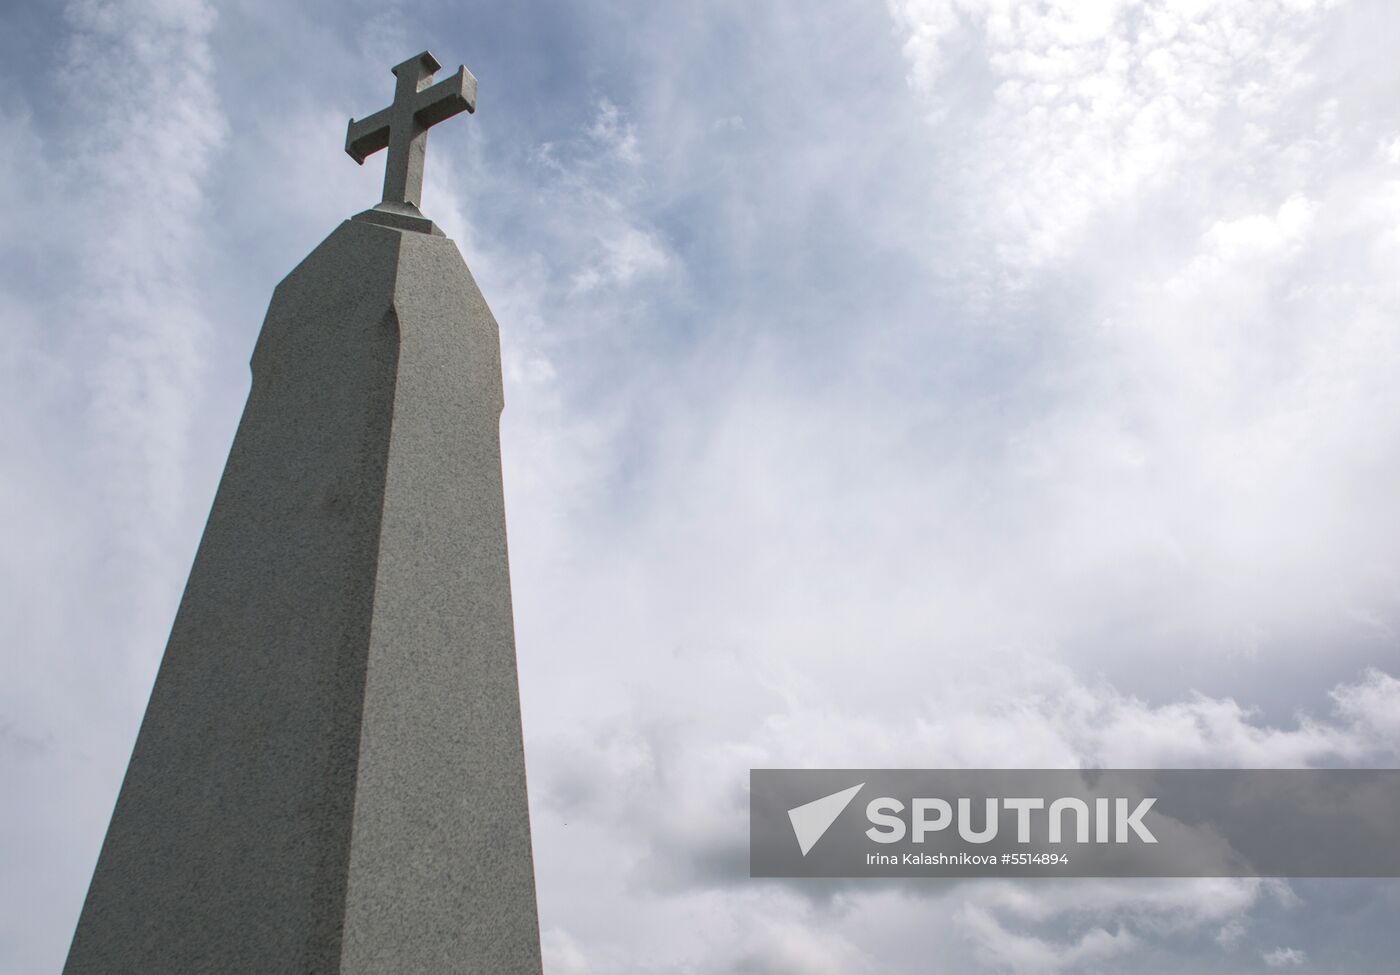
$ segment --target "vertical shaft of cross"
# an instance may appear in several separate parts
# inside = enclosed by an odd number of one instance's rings
[[[387,203],[406,203],[419,208],[421,201],[426,144],[428,129],[415,118],[417,93],[430,83],[432,73],[419,57],[408,60],[392,69],[396,77],[395,95],[391,111],[393,118],[390,128],[390,135],[383,188],[383,201]]]

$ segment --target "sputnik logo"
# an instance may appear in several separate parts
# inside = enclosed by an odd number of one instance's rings
[[[865,782],[826,796],[788,810],[788,815],[803,857],[811,850],[863,787]]]

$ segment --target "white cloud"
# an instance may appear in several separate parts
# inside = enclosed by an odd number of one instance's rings
[[[573,288],[575,292],[586,292],[606,284],[626,285],[638,277],[664,270],[670,262],[667,254],[654,235],[635,227],[624,224],[613,228],[611,234],[599,236],[598,243],[602,253],[597,260],[573,275]]]
[[[1336,3],[1011,3],[914,0],[890,4],[914,88],[934,113],[933,127],[957,162],[953,184],[964,199],[967,279],[993,281],[1011,296],[1065,303],[1005,337],[1019,348],[1047,348],[1046,360],[1012,382],[1035,384],[1034,414],[1003,426],[1031,522],[1003,564],[1053,551],[1059,559],[1036,570],[1059,600],[1042,633],[1049,642],[1063,641],[1068,617],[1093,615],[1090,602],[1115,604],[1141,632],[1164,627],[1189,655],[1249,659],[1273,653],[1296,634],[1328,631],[1332,640],[1384,639],[1394,613],[1397,537],[1380,528],[1378,487],[1397,469],[1400,426],[1391,364],[1399,352],[1400,287],[1387,269],[1400,254],[1394,167],[1386,153],[1394,126],[1372,112],[1366,72],[1347,72],[1341,59],[1371,56],[1337,46],[1349,18]],[[1336,633],[1343,619],[1357,636]]]
[[[590,965],[584,950],[575,939],[566,932],[557,928],[550,928],[541,933],[541,945],[544,969],[555,975],[588,975],[598,970]]]
[[[599,99],[592,122],[581,136],[564,145],[548,144],[540,147],[538,157],[553,173],[561,194],[556,199],[570,219],[571,255],[578,263],[571,275],[571,293],[577,295],[601,288],[625,288],[642,279],[665,272],[674,261],[655,229],[647,226],[635,200],[645,181],[635,124],[608,98]]]
[[[568,821],[571,841],[601,850],[639,900],[662,899],[656,910],[673,917],[728,891],[735,897],[746,888],[747,797],[743,778],[750,767],[1302,767],[1346,763],[1386,767],[1400,760],[1400,738],[1393,732],[1393,715],[1400,712],[1400,681],[1374,670],[1333,690],[1329,716],[1302,716],[1290,727],[1269,726],[1235,701],[1198,696],[1154,706],[1103,685],[1085,685],[1064,668],[1025,660],[958,675],[911,712],[878,720],[844,704],[835,682],[821,680],[818,695],[763,712],[774,694],[736,695],[758,709],[732,739],[715,741],[690,729],[696,719],[675,716],[676,691],[650,686],[637,696],[637,712],[534,747],[531,767],[551,791],[535,795],[537,822]],[[1292,906],[1296,900],[1285,882],[1227,879],[1091,880],[1033,885],[1005,882],[971,883],[946,893],[957,929],[984,963],[995,969],[1029,973],[1094,969],[1095,964],[1206,934],[1228,951],[1244,939],[1251,914],[1262,905]],[[840,909],[822,928],[843,947],[833,958],[868,944],[858,924],[886,892],[853,885],[842,892]],[[625,967],[652,949],[629,935],[595,933],[594,944]],[[735,687],[752,674],[735,662],[694,668],[691,681],[707,687]],[[756,926],[792,907],[777,896],[753,901],[745,909]],[[557,862],[558,853],[546,837],[541,863]],[[945,911],[936,900],[920,909],[928,917]],[[707,952],[707,965],[728,948]]]
[[[625,117],[618,107],[609,99],[603,98],[598,101],[595,117],[588,131],[588,136],[607,152],[627,165],[637,165],[642,162],[635,125]]]
[[[971,145],[963,165],[973,207],[986,208],[1003,258],[1034,264],[1060,259],[1081,244],[1093,221],[1140,208],[1143,196],[1188,182],[1212,184],[1267,153],[1305,164],[1334,137],[1324,113],[1300,122],[1296,96],[1311,84],[1307,58],[1330,0],[1301,1],[1289,5],[1229,2],[1194,3],[1060,0],[1035,6],[996,0],[890,0],[891,13],[904,35],[911,83],[927,96],[938,119],[952,111],[945,90],[961,94],[964,88],[944,84],[951,48],[976,48],[984,59],[986,108],[966,122]]]
[[[1204,878],[1181,880],[1091,880],[1032,886],[1000,882],[977,885],[966,895],[958,916],[963,932],[975,945],[978,955],[998,969],[1032,973],[1090,969],[1103,958],[1126,956],[1206,933],[1227,950],[1244,938],[1250,912],[1271,901],[1291,908],[1297,901],[1285,882],[1275,880]]]
[[[1200,251],[1184,271],[1167,282],[1167,290],[1186,297],[1213,287],[1218,289],[1227,283],[1220,279],[1227,275],[1245,278],[1260,271],[1267,275],[1274,265],[1296,256],[1305,244],[1317,210],[1316,203],[1296,195],[1284,201],[1274,214],[1253,214],[1236,219],[1216,221],[1202,237]]]
[[[1094,927],[1068,942],[1058,943],[1008,930],[989,912],[968,903],[960,912],[960,920],[968,935],[977,943],[979,960],[997,969],[1020,973],[1054,973],[1086,966],[1094,966],[1131,952],[1139,943],[1132,935],[1122,930],[1110,931],[1102,927]]]
[[[204,180],[224,136],[224,122],[212,82],[208,37],[214,25],[213,7],[193,0],[125,5],[75,2],[65,10],[72,29],[62,71],[68,110],[74,114],[69,160],[52,175],[65,194],[82,200],[82,212],[73,212],[77,288],[67,292],[57,308],[62,333],[90,368],[84,382],[95,463],[123,559],[135,561],[123,576],[135,595],[136,630],[143,638],[164,631],[170,604],[164,580],[173,568],[171,533],[182,510],[185,454],[192,408],[199,396],[208,324],[195,278],[201,254]],[[103,98],[92,98],[91,78],[103,78]]]
[[[1306,953],[1298,949],[1286,947],[1281,947],[1262,953],[1263,960],[1269,968],[1276,968],[1295,967],[1304,965],[1307,961]]]

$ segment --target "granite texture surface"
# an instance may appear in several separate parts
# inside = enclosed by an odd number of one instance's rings
[[[254,353],[251,393],[186,587],[64,970],[68,973],[539,973],[541,968],[509,583],[499,446],[502,394],[497,325],[452,240],[370,219],[347,220],[277,287]]]

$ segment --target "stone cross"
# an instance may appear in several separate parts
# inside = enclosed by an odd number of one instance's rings
[[[442,65],[426,51],[392,68],[397,81],[392,105],[362,120],[350,119],[345,150],[361,166],[369,155],[388,147],[382,202],[420,206],[427,133],[428,128],[463,111],[475,113],[477,79],[462,65],[452,77],[432,85],[432,76]]]

